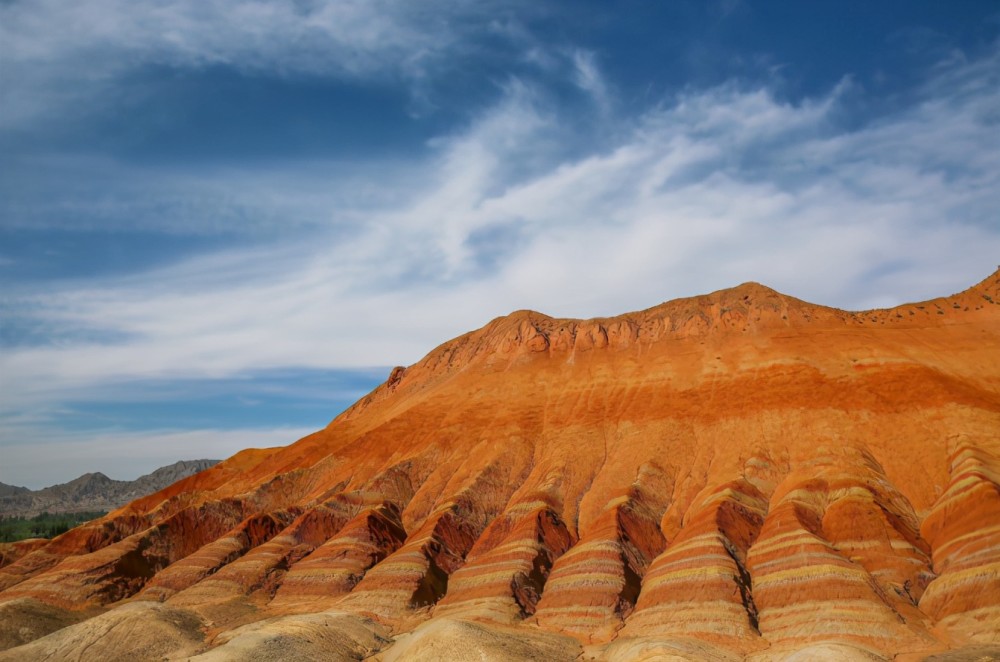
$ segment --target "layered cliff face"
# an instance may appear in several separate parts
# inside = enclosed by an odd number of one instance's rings
[[[869,659],[1000,652],[1000,270],[973,288],[948,298],[854,314],[811,305],[753,283],[609,319],[566,320],[520,311],[438,347],[417,364],[401,370],[323,429],[287,447],[245,452],[43,545],[5,550],[0,575],[0,609],[10,623],[45,608],[59,631],[30,642],[8,636],[8,659],[89,649],[114,656],[116,624],[154,622],[135,644],[151,654],[245,660],[271,644],[302,657],[324,654],[385,659],[785,659]]]

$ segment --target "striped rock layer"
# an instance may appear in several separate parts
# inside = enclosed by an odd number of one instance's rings
[[[302,624],[349,623],[350,640],[382,647],[388,633],[410,633],[408,647],[461,632],[494,632],[503,645],[555,649],[569,641],[600,660],[658,654],[686,659],[780,659],[780,655],[919,656],[972,646],[1000,645],[1000,271],[962,294],[859,314],[815,306],[752,283],[614,318],[577,321],[522,310],[444,344],[411,367],[395,369],[386,382],[319,431],[287,447],[249,450],[58,538],[0,549],[0,610],[41,603],[49,608],[107,619],[119,609],[190,615],[200,630],[173,634],[204,649],[253,640],[252,623],[268,620],[261,632],[280,631],[281,617]]]

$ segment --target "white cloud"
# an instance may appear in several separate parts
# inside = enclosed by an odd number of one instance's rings
[[[574,80],[578,87],[589,94],[602,113],[606,115],[611,112],[613,99],[605,79],[597,65],[595,54],[591,51],[577,49],[572,52],[572,58],[574,69]]]
[[[494,17],[515,0],[466,1],[344,0],[321,2],[286,0],[168,0],[138,3],[127,0],[83,0],[69,3],[58,0],[14,0],[0,3],[0,59],[4,64],[4,124],[15,125],[35,121],[57,109],[78,112],[80,102],[97,103],[110,94],[118,100],[132,92],[118,80],[143,65],[194,68],[224,66],[252,73],[329,76],[353,79],[401,79],[417,86],[435,66],[448,64],[447,59],[471,54],[477,47],[475,37],[489,30]]]
[[[74,435],[59,434],[48,428],[35,434],[24,430],[16,431],[22,438],[39,437],[28,442],[3,444],[4,462],[0,464],[0,482],[37,489],[68,481],[88,472],[101,472],[115,480],[133,480],[158,468],[183,459],[224,459],[246,448],[264,448],[287,445],[315,430],[288,427],[271,429],[205,429],[176,431],[110,432]],[[7,429],[0,429],[5,439],[13,434]]]
[[[321,226],[330,227],[338,224],[338,210],[363,204],[371,196],[373,167],[334,161],[299,161],[286,171],[245,169],[195,164],[182,170],[120,162],[104,156],[74,155],[27,159],[5,173],[2,226],[6,229],[101,231],[138,230],[186,236],[210,236],[237,232],[250,237],[280,228],[286,233]],[[38,195],[38,181],[59,182],[59,195]],[[380,163],[377,168],[382,173],[395,168],[392,164]],[[338,189],[329,186],[332,179],[343,183]]]
[[[460,19],[478,12],[468,3],[432,3],[419,10],[408,3],[393,0],[324,2],[320,3],[273,0],[236,1],[232,0],[174,0],[138,4],[120,0],[86,0],[69,4],[54,0],[10,1],[2,7],[5,58],[12,62],[55,63],[84,54],[126,53],[141,63],[193,66],[222,64],[249,69],[273,69],[303,72],[335,72],[355,75],[418,67],[421,56],[447,45],[456,36],[435,16]]]
[[[101,281],[11,301],[18,314],[40,318],[50,325],[101,329],[124,341],[9,348],[0,357],[0,401],[9,413],[56,398],[67,390],[83,390],[122,380],[226,375],[277,366],[342,367],[412,363],[437,344],[511,310],[529,307],[557,315],[612,315],[752,279],[802,298],[857,309],[952,293],[987,275],[1000,255],[1000,150],[995,149],[1000,87],[979,83],[998,62],[995,53],[984,61],[954,62],[936,72],[918,104],[858,128],[842,129],[835,119],[844,95],[856,93],[846,83],[821,98],[794,104],[779,101],[769,90],[730,85],[686,93],[635,120],[619,119],[616,143],[571,157],[590,137],[575,118],[568,120],[529,85],[511,80],[501,101],[460,132],[436,140],[430,158],[410,164],[395,163],[370,181],[375,194],[352,195],[358,181],[324,183],[314,208],[336,199],[329,228],[320,224],[286,245],[209,254],[114,282]],[[261,207],[268,213],[266,173],[256,179]],[[508,237],[508,242],[476,241],[479,236]]]

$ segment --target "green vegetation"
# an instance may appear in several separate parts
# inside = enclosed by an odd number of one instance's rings
[[[51,538],[59,535],[80,524],[105,515],[105,512],[90,511],[86,512],[55,514],[44,512],[32,518],[18,517],[6,517],[0,518],[0,542],[13,542],[30,538]]]

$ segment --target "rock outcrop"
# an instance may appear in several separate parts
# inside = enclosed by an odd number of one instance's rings
[[[453,659],[858,659],[988,656],[1000,650],[1000,284],[999,271],[962,294],[857,314],[805,303],[753,283],[608,319],[565,320],[521,310],[440,346],[412,367],[395,368],[387,381],[320,430],[285,448],[250,449],[48,542],[9,550],[0,569],[0,610],[13,615],[41,613],[60,630],[10,638],[5,659],[113,645],[101,634],[148,617],[156,624],[135,647],[161,656],[202,654],[205,659],[254,659],[279,643],[304,659],[337,654],[386,660],[446,655]]]

